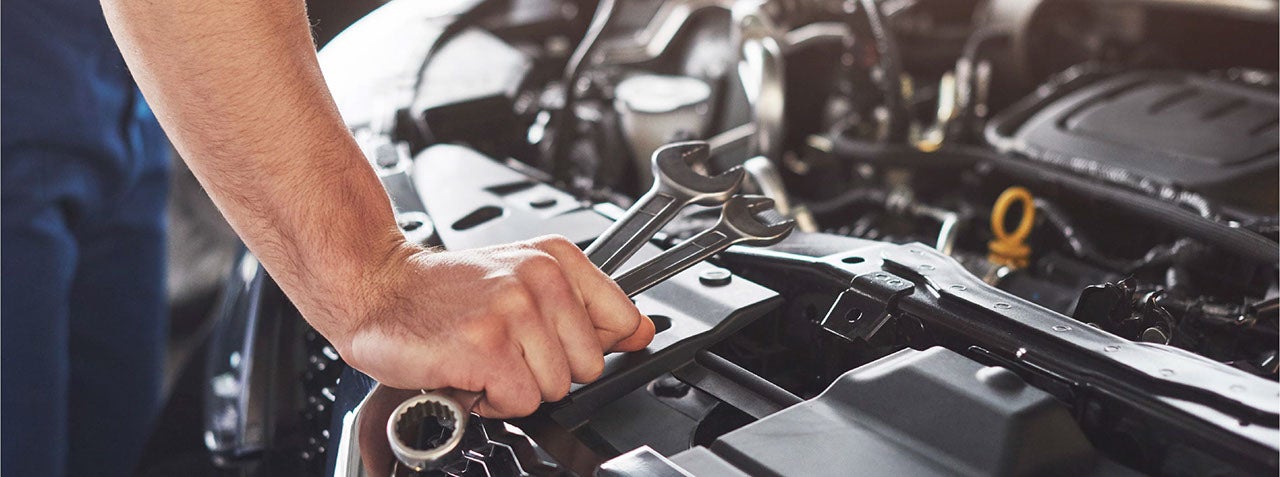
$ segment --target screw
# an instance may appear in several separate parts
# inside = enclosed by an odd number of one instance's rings
[[[725,269],[721,268],[713,268],[702,271],[699,275],[699,280],[703,285],[711,287],[717,287],[726,285],[730,283],[732,278],[732,273]]]
[[[420,221],[414,220],[408,220],[401,223],[400,225],[403,230],[410,232],[419,228],[424,224]]]
[[[690,386],[683,382],[672,376],[669,375],[658,379],[654,382],[653,389],[654,394],[660,397],[677,398],[687,395],[690,390]]]
[[[534,208],[541,209],[549,208],[557,204],[557,200],[552,197],[544,197],[529,202],[529,205]]]

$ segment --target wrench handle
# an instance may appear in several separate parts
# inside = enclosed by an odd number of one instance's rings
[[[681,203],[673,196],[662,193],[648,193],[620,219],[611,226],[584,250],[590,261],[607,274],[612,274],[631,257],[664,226],[671,221],[685,204]]]
[[[736,242],[716,227],[700,233],[668,250],[656,257],[624,273],[615,280],[628,296],[632,297],[708,258]]]

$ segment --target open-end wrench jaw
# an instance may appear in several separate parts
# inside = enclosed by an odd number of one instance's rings
[[[765,246],[775,244],[786,238],[795,227],[795,221],[781,216],[773,212],[775,205],[773,199],[759,196],[738,196],[726,201],[719,221],[714,228],[730,228],[742,239],[735,243],[756,246]]]
[[[626,213],[585,250],[589,259],[605,273],[612,274],[664,226],[674,218],[680,210],[691,204],[714,206],[727,200],[740,188],[746,172],[739,166],[715,176],[706,176],[696,171],[693,165],[708,160],[710,152],[708,144],[702,140],[667,144],[652,155],[654,184]]]
[[[709,176],[699,173],[693,166],[706,163],[710,154],[710,146],[704,141],[689,141],[669,144],[655,151],[652,157],[652,170],[655,181],[650,193],[663,193],[682,198],[689,204],[712,206],[720,204],[737,192],[745,178],[745,171],[741,166],[736,166],[720,174]]]

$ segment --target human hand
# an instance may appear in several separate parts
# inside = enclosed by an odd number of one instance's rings
[[[572,243],[562,237],[550,236],[517,243],[464,251],[432,252],[408,245],[400,246],[377,276],[379,284],[369,297],[357,297],[362,315],[356,323],[330,337],[347,363],[386,385],[404,389],[446,389],[484,393],[476,411],[488,417],[513,417],[531,414],[543,402],[560,401],[569,391],[571,382],[587,383],[601,376],[604,352],[641,350],[650,343],[655,333],[654,323],[640,313],[622,290]]]

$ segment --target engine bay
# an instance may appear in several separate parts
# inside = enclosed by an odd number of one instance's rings
[[[1280,468],[1280,151],[1276,3],[1143,0],[631,0],[462,0],[441,3],[394,0],[355,23],[320,51],[321,65],[344,117],[393,200],[404,235],[427,246],[461,250],[557,233],[585,246],[653,183],[649,159],[663,144],[700,139],[711,147],[706,172],[745,168],[748,192],[768,196],[798,229],[779,245],[732,248],[634,297],[660,331],[647,351],[607,356],[605,376],[529,417],[506,421],[469,420],[455,465],[414,474],[375,450],[361,419],[383,399],[404,399],[348,366],[300,317],[249,255],[229,278],[210,357],[209,380],[205,443],[229,467],[252,472],[360,475],[372,466],[397,475],[1131,475],[1275,474]],[[665,228],[640,257],[674,246],[716,220],[716,213],[694,207]]]

